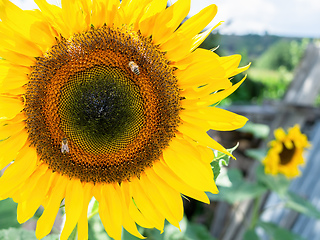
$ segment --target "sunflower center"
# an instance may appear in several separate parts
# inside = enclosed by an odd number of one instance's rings
[[[104,66],[95,66],[85,71],[80,72],[71,77],[68,83],[62,88],[62,92],[60,98],[60,107],[59,111],[62,121],[62,127],[68,138],[73,140],[78,146],[90,152],[101,153],[107,151],[111,152],[123,148],[135,138],[142,126],[144,118],[143,111],[143,102],[138,88],[126,75],[121,69]]]
[[[102,183],[121,182],[135,176],[139,177],[142,172],[160,158],[163,149],[167,147],[174,136],[180,121],[179,114],[181,108],[179,89],[172,69],[161,51],[151,43],[151,39],[144,38],[141,34],[126,27],[120,28],[103,27],[75,35],[68,39],[63,38],[47,52],[43,56],[38,58],[36,64],[33,68],[27,88],[25,109],[27,127],[29,134],[29,140],[36,149],[41,161],[47,164],[49,168],[71,178],[76,178],[87,182]]]
[[[279,155],[280,159],[280,163],[281,165],[285,165],[291,162],[292,159],[294,155],[296,147],[295,149],[295,147],[293,143],[293,147],[292,149],[288,149],[283,143],[283,149],[281,153]]]

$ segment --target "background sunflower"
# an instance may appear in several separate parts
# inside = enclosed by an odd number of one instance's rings
[[[300,175],[299,166],[304,164],[304,158],[303,153],[306,148],[310,147],[306,135],[301,133],[299,124],[293,127],[288,129],[288,134],[281,128],[276,129],[274,132],[275,139],[270,142],[270,148],[265,159],[261,162],[265,165],[265,173],[275,175],[280,173],[290,178],[296,177]]]

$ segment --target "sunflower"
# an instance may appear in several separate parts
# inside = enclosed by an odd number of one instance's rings
[[[274,133],[275,139],[270,142],[270,148],[265,158],[262,163],[265,167],[265,173],[273,175],[280,173],[284,175],[289,178],[293,178],[299,176],[300,172],[298,166],[304,164],[304,158],[303,156],[304,150],[310,146],[306,135],[301,133],[299,125],[295,125],[295,126],[289,129],[287,134],[282,128],[275,129]]]
[[[61,239],[67,239],[76,225],[79,239],[88,239],[87,206],[93,196],[99,203],[99,215],[107,233],[114,239],[121,239],[122,227],[135,236],[142,238],[135,225],[163,230],[165,218],[176,227],[184,215],[181,194],[209,204],[206,192],[218,193],[210,164],[214,157],[212,148],[230,155],[225,149],[206,134],[207,129],[230,131],[241,127],[247,122],[246,118],[216,107],[208,107],[216,104],[236,90],[243,80],[233,86],[228,78],[246,70],[249,66],[238,68],[241,56],[220,57],[212,51],[197,48],[214,28],[199,33],[215,16],[217,8],[214,4],[209,6],[180,25],[190,10],[190,1],[180,0],[167,8],[167,0],[94,0],[61,0],[61,7],[49,4],[44,0],[35,0],[40,10],[24,11],[7,0],[0,0],[0,55],[3,59],[0,63],[0,112],[1,124],[0,135],[1,169],[9,165],[0,179],[0,199],[11,198],[17,203],[18,222],[22,223],[30,219],[42,204],[44,211],[37,222],[36,237],[41,238],[49,234],[61,204],[65,204],[66,220],[61,233]]]

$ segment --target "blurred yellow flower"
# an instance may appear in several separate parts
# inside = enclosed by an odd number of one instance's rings
[[[210,5],[180,25],[189,12],[190,0],[180,0],[167,8],[167,0],[103,0],[61,0],[61,7],[49,4],[44,0],[35,0],[40,10],[24,11],[7,0],[0,0],[0,55],[4,60],[0,60],[0,139],[7,139],[0,143],[0,170],[11,163],[0,179],[0,199],[11,197],[18,203],[18,220],[21,224],[31,218],[41,204],[45,210],[37,222],[36,235],[40,239],[50,233],[62,200],[65,199],[66,220],[60,238],[66,240],[77,224],[79,239],[88,239],[87,209],[90,199],[94,196],[99,202],[99,215],[108,234],[115,239],[121,239],[122,226],[133,235],[142,238],[136,227],[136,223],[143,227],[163,230],[165,218],[178,228],[183,215],[182,194],[209,204],[206,192],[218,193],[210,163],[214,157],[211,148],[230,154],[205,133],[209,129],[230,131],[241,127],[247,122],[246,118],[219,108],[209,106],[222,100],[236,90],[243,81],[233,85],[228,78],[246,70],[249,66],[238,68],[242,56],[220,57],[212,51],[197,48],[214,28],[200,33],[215,16],[218,7]]]
[[[289,178],[293,178],[301,175],[298,166],[304,164],[304,158],[303,156],[304,150],[310,146],[306,135],[301,133],[299,125],[295,125],[295,126],[289,129],[287,134],[282,128],[275,129],[274,133],[275,139],[270,142],[270,148],[265,158],[262,163],[265,167],[265,173],[275,175],[279,173],[283,174]]]

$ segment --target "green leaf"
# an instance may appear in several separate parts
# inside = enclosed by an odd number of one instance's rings
[[[222,165],[227,166],[228,166],[230,158],[231,157],[226,154],[221,152],[217,152],[217,156],[216,154],[214,161],[219,161]],[[237,149],[239,145],[239,143],[238,143],[232,148],[226,150],[231,154],[233,153],[233,151]]]
[[[220,174],[221,169],[220,164],[218,161],[213,161],[211,164],[213,172],[214,177],[214,181],[216,181],[217,178]]]
[[[257,234],[254,229],[249,229],[251,230],[247,230],[244,235],[243,238],[243,240],[259,240],[259,238]]]
[[[192,223],[188,221],[186,217],[184,217],[180,223],[181,232],[178,228],[177,228],[170,224],[166,222],[165,225],[164,229],[164,233],[160,234],[159,230],[153,229],[145,229],[145,234],[144,234],[147,238],[149,240],[216,240],[210,234],[206,227],[200,224]],[[134,240],[136,239],[131,239]]]
[[[222,165],[223,166],[228,166],[230,158],[231,157],[226,154],[221,152],[217,152],[217,153],[214,160],[211,163],[212,168],[213,170],[214,178],[215,182],[220,173]],[[239,143],[236,143],[238,144],[234,147],[230,149],[227,149],[227,150],[231,155],[235,149],[239,146]]]
[[[19,227],[20,225],[17,220],[17,204],[11,199],[8,199],[0,201],[0,229],[5,229],[11,227]]]
[[[218,186],[219,192],[219,194],[215,194],[207,193],[208,196],[210,200],[222,201],[226,201],[229,203],[233,204],[233,203],[242,201],[248,199],[256,198],[256,197],[261,195],[267,190],[263,185],[253,182],[249,182],[244,180],[242,174],[239,170],[235,169],[231,169],[226,172],[228,173],[227,174],[228,180],[224,179],[224,183],[225,182],[229,180],[230,185],[228,186]],[[218,181],[217,184],[219,185]]]
[[[73,230],[68,238],[68,240],[76,240],[77,238],[77,225]]]
[[[20,228],[21,229],[13,228],[8,228],[10,229],[0,230],[0,240],[37,240],[35,236],[35,232]],[[53,235],[48,235],[48,236],[42,239],[43,240],[58,240],[60,236],[56,235],[52,234]]]
[[[203,225],[189,222],[185,216],[180,223],[181,232],[180,230],[170,224],[166,224],[165,229],[163,234],[164,236],[164,240],[177,240],[175,239],[184,240],[214,240],[214,239],[210,234],[208,230]]]
[[[214,239],[210,234],[208,230],[203,225],[194,223],[189,223],[187,229],[185,233],[185,239],[196,240],[214,240]]]
[[[88,230],[89,238],[91,240],[112,240],[108,235],[105,230],[103,225],[98,214],[96,214],[91,217],[88,222],[89,226]]]
[[[267,153],[268,152],[264,149],[249,149],[245,151],[245,153],[247,156],[251,158],[259,161],[262,162],[265,157]]]
[[[99,202],[97,200],[93,199],[90,201],[94,201],[91,211],[88,217],[88,219],[90,219],[95,215],[98,213],[99,207]]]
[[[282,174],[274,175],[276,176],[265,174],[264,169],[265,168],[261,165],[257,167],[256,172],[257,177],[259,182],[264,185],[269,189],[275,192],[281,197],[281,196],[285,196],[287,193],[290,182],[290,180],[283,175]]]
[[[287,197],[286,195],[287,199],[285,206],[286,207],[294,210],[307,216],[316,218],[320,219],[320,211],[307,200],[304,198],[292,192],[288,192]]]
[[[249,133],[253,134],[256,138],[264,138],[268,137],[270,130],[269,126],[264,124],[260,124],[249,122],[248,122],[241,128],[237,130],[237,131]]]
[[[141,239],[136,237],[132,235],[127,231],[123,228],[122,231],[122,238],[120,239],[125,240],[141,240]],[[142,233],[142,232],[140,229],[140,233]]]
[[[267,234],[269,235],[271,239],[276,240],[304,240],[304,238],[285,229],[278,226],[273,223],[264,222],[260,221],[257,225],[264,229]]]

